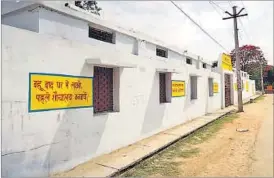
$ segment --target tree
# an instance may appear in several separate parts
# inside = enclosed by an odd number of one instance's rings
[[[257,65],[260,64],[266,65],[267,63],[264,57],[264,55],[262,51],[259,47],[252,45],[245,45],[241,47],[240,46],[239,50],[240,66],[241,70],[247,72],[249,72],[246,70],[253,70],[253,67],[259,66]],[[235,68],[236,66],[236,57],[235,50],[232,50],[232,52],[230,54],[232,58],[232,63]]]
[[[85,10],[91,13],[93,13],[97,15],[100,15],[100,11],[103,9],[97,6],[97,2],[95,1],[75,1],[75,6],[76,6]]]
[[[250,74],[251,75],[251,79],[254,79],[256,84],[256,89],[260,89],[261,87],[261,79],[262,81],[261,72],[261,67],[262,69],[266,66],[267,62],[262,51],[259,47],[252,45],[245,45],[241,47],[240,47],[238,52],[240,60],[240,69]],[[230,54],[232,59],[232,63],[235,68],[236,66],[236,57],[235,50],[232,50]]]

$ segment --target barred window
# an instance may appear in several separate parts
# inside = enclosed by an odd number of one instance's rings
[[[168,56],[168,54],[167,50],[162,49],[158,48],[156,48],[156,55],[162,57],[167,58]]]
[[[159,83],[160,99],[160,103],[165,103],[167,102],[166,95],[166,74],[164,73],[159,73]]]
[[[191,89],[191,100],[197,99],[198,98],[197,95],[197,76],[192,76],[190,77]]]
[[[218,66],[218,62],[213,62],[212,67],[213,68],[217,67]]]
[[[203,63],[203,68],[206,68],[206,63]]]
[[[114,43],[113,37],[113,33],[111,33],[98,29],[91,27],[89,27],[89,37],[92,38],[102,41],[110,43]]]
[[[190,58],[186,58],[186,63],[188,64],[192,64],[192,60]]]
[[[104,112],[108,112],[113,111],[113,68],[98,67],[94,67],[94,81],[93,85],[94,101],[94,113]]]
[[[213,96],[213,78],[208,78],[209,94],[209,96]]]

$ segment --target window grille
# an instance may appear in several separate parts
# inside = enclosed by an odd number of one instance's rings
[[[91,27],[89,27],[89,37],[92,38],[102,41],[110,43],[113,43],[113,33],[111,33],[98,29]]]
[[[98,67],[94,67],[94,81],[93,85],[94,101],[94,113],[105,112],[109,111],[113,111],[113,69],[111,68]]]

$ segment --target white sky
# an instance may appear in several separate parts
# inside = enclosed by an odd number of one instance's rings
[[[217,60],[218,55],[225,51],[221,48],[207,36],[169,1],[98,1],[98,5],[102,7],[101,16],[105,19],[113,22],[120,26],[127,28],[132,28],[147,34],[171,45],[175,45],[190,52],[202,56],[206,60],[210,61]],[[241,17],[242,24],[238,22],[240,46],[246,44],[252,44],[261,47],[269,64],[273,64],[273,1],[231,1],[233,5],[237,5],[239,11],[243,4],[246,9],[242,12],[248,13],[248,17]],[[233,20],[222,20],[222,17],[228,16],[219,8],[214,5],[213,6],[207,1],[174,1],[178,5],[186,12],[220,43],[230,52],[234,47]],[[217,4],[224,10],[232,12],[232,8],[228,1],[213,1]]]

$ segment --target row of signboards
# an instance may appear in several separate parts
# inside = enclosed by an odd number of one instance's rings
[[[180,97],[185,96],[185,81],[183,81],[173,80],[172,83],[172,97]],[[218,83],[213,83],[213,91],[214,93],[218,93],[219,89],[219,87]]]
[[[246,85],[242,84],[242,90],[244,90],[245,88],[246,92],[249,92],[249,83],[247,80],[245,84]],[[237,91],[238,90],[237,83],[234,83],[234,90]],[[252,88],[253,88],[253,87],[252,86]]]
[[[93,106],[93,78],[91,77],[77,76],[57,74],[37,73],[29,73],[29,112],[33,112],[55,110],[61,109],[82,108],[87,108]],[[182,97],[186,95],[185,88],[185,81],[181,81],[173,80],[172,83],[172,97]],[[213,89],[214,93],[218,93],[218,83],[214,83]]]

